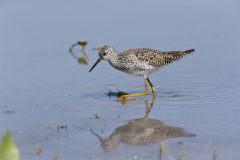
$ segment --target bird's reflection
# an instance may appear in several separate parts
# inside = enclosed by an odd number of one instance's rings
[[[108,137],[106,138],[102,138],[99,134],[95,133],[91,128],[91,133],[92,133],[97,137],[101,144],[101,146],[105,151],[110,152],[116,149],[120,143],[128,144],[133,145],[145,145],[149,144],[156,143],[169,138],[184,137],[193,137],[196,135],[191,133],[184,130],[183,128],[167,125],[161,122],[160,120],[156,119],[152,119],[148,117],[150,112],[153,107],[155,99],[154,97],[153,97],[149,107],[149,101],[147,100],[144,101],[146,106],[145,114],[144,117],[136,119],[131,120],[126,124],[122,126],[116,128],[114,132]]]

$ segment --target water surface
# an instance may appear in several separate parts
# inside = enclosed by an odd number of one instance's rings
[[[141,146],[129,146],[121,143],[114,152],[106,153],[101,147],[96,137],[90,133],[90,127],[105,137],[111,134],[116,128],[125,124],[130,120],[143,117],[145,110],[145,101],[151,101],[151,94],[147,97],[129,101],[124,105],[112,97],[107,96],[109,89],[113,91],[140,92],[144,91],[143,78],[131,76],[115,70],[107,62],[103,62],[96,67],[93,72],[87,73],[97,57],[97,53],[92,48],[108,44],[113,45],[118,52],[130,48],[144,47],[163,50],[182,50],[195,48],[197,52],[192,56],[170,65],[161,71],[150,76],[150,78],[157,89],[156,101],[149,117],[163,122],[170,125],[183,128],[197,136],[192,138],[184,137],[165,140],[166,151],[162,154],[162,159],[176,158],[183,153],[187,155],[189,159],[212,159],[213,152],[217,152],[217,159],[239,159],[240,111],[239,61],[240,11],[240,4],[235,0],[225,1],[192,1],[188,0],[178,1],[171,0],[167,2],[159,1],[143,2],[135,1],[97,1],[91,0],[87,2],[79,1],[34,1],[25,0],[21,1],[11,0],[7,1],[1,0],[0,5],[0,17],[1,21],[0,34],[0,74],[0,136],[7,130],[11,131],[14,139],[20,149],[22,159],[36,159],[35,147],[39,146],[44,150],[38,159],[50,159],[56,155],[61,159],[159,159],[159,153],[160,143]],[[86,50],[90,60],[88,65],[83,65],[76,62],[68,52],[69,47],[78,40],[89,40]]]

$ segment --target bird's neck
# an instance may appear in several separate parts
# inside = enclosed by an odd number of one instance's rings
[[[111,55],[111,59],[108,60],[109,64],[113,66],[114,68],[118,68],[117,67],[119,64],[118,60],[119,61],[118,57],[119,58],[117,53],[115,54],[112,56]]]
[[[113,145],[113,146],[117,147],[119,145],[122,135],[121,137],[121,133],[119,133],[115,131],[115,132],[110,135],[109,138],[109,139]]]

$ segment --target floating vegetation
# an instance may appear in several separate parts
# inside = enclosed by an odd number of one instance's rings
[[[79,41],[76,43],[83,47],[84,47],[89,43],[86,41]]]
[[[159,150],[161,156],[165,151],[165,148],[164,141],[160,143],[160,147]]]
[[[78,59],[78,63],[87,65],[88,63],[86,59],[87,58],[82,58],[82,57]]]
[[[19,160],[20,158],[19,150],[18,149],[14,142],[12,140],[11,136],[9,132],[6,132],[3,137],[1,142],[0,143],[0,160]]]
[[[159,151],[159,160],[162,160],[163,154],[166,150],[164,141],[163,140],[160,144]]]
[[[80,65],[81,64],[87,65],[89,60],[89,58],[86,52],[86,47],[88,43],[87,41],[79,41],[77,42],[70,47],[69,51],[73,58],[77,59],[77,61]],[[80,50],[83,56],[80,57],[76,56],[74,52],[73,53],[73,49],[77,46],[80,46],[81,48],[81,50]]]

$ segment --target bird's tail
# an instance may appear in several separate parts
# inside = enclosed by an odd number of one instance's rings
[[[191,49],[183,51],[184,53],[188,53],[189,54],[196,51],[194,50],[196,49]]]
[[[165,60],[165,64],[168,64],[180,59],[187,56],[192,54],[192,52],[195,52],[195,49],[188,49],[190,50],[180,51],[173,51],[165,52],[163,55]]]

